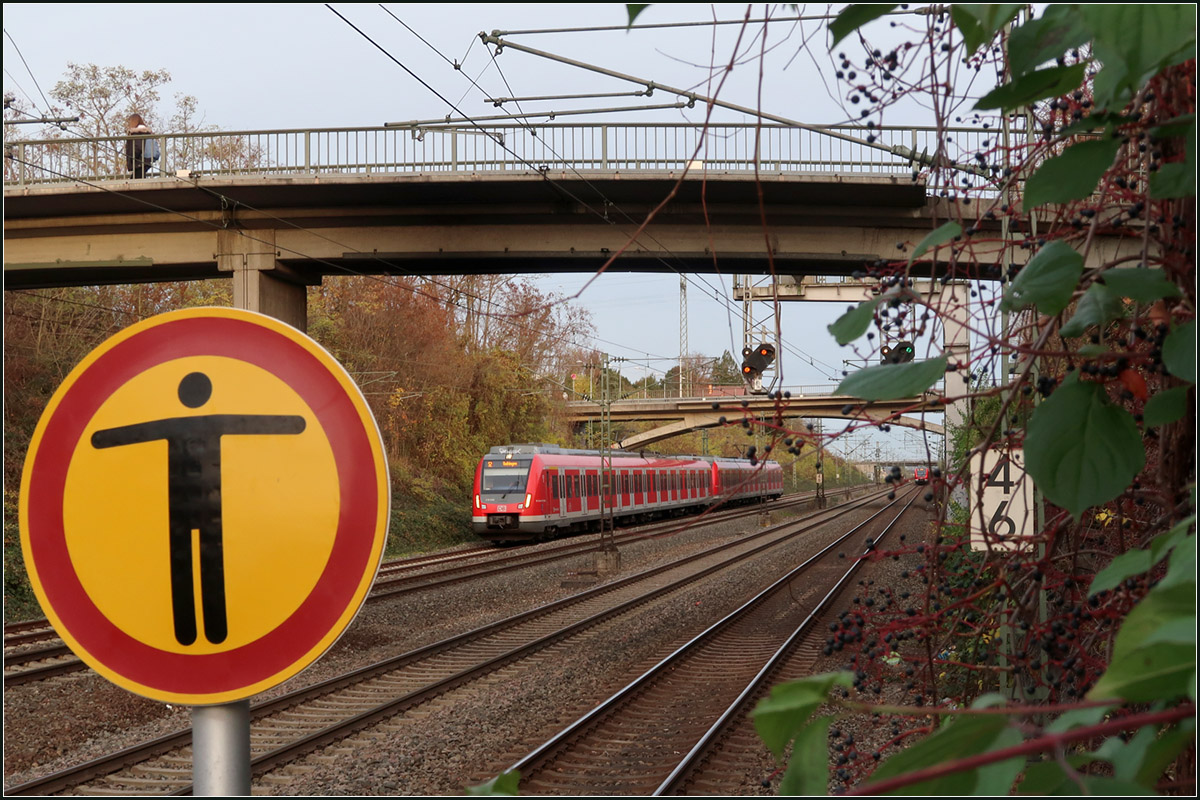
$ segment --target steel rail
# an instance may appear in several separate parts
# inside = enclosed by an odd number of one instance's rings
[[[784,527],[795,526],[796,530],[779,539],[785,541],[820,525],[826,524],[878,498],[881,492],[860,499],[862,503],[848,503],[833,509],[814,513],[810,519],[788,522],[639,573],[577,594],[552,603],[351,672],[257,705],[251,709],[252,719],[257,720],[424,659],[500,631],[651,578],[694,561],[779,533]],[[126,767],[188,745],[192,732],[188,729],[152,740],[53,774],[6,789],[8,795],[38,795],[56,792],[109,775]],[[265,753],[252,761],[252,769],[256,775],[282,760],[297,757],[295,745],[284,747],[292,754],[286,757],[275,751]],[[306,737],[307,742],[330,741],[349,735],[344,723]],[[361,729],[372,721],[398,712],[393,702],[386,713],[376,709],[356,716],[349,722]],[[673,583],[655,590],[649,597],[642,595],[622,605],[644,603],[678,587]],[[571,634],[564,628],[539,638],[543,647]],[[732,563],[724,560],[684,580],[692,582]],[[491,660],[489,672],[518,657],[510,651]],[[745,558],[775,546],[778,542],[768,542],[750,549],[739,557]],[[467,679],[460,673],[445,680],[461,683]],[[591,616],[607,618],[616,612],[610,609]],[[191,787],[184,787],[171,794],[189,794]]]
[[[654,680],[662,676],[667,670],[711,640],[714,635],[736,622],[812,566],[900,501],[896,499],[838,538],[757,594],[743,605],[690,640],[589,712],[508,768],[505,772],[520,771],[541,766],[558,751],[565,747],[567,742],[604,717],[613,713],[615,708]]]

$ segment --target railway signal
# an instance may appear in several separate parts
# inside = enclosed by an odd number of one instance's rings
[[[884,345],[881,349],[881,364],[895,364],[909,362],[913,360],[915,353],[915,348],[912,342],[905,341],[896,343],[895,347],[891,347]]]
[[[763,372],[774,362],[776,353],[774,345],[767,343],[760,343],[754,348],[743,348],[743,360],[741,370],[744,380],[753,385],[760,381]]]

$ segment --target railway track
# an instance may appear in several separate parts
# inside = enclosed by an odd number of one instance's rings
[[[568,598],[252,707],[252,771],[260,776],[395,715],[533,657],[550,658],[555,650],[609,621],[759,554],[769,558],[775,548],[857,509],[862,503],[852,503],[753,533],[674,562],[585,591]],[[190,732],[186,730],[34,782],[8,788],[7,794],[47,794],[66,790],[102,794],[189,793],[190,769],[182,776],[180,763],[190,764]]]
[[[861,564],[856,559],[849,568],[829,554],[853,540],[863,552],[883,540],[919,495],[912,491],[906,505],[888,521],[874,517],[852,530],[667,657],[589,713],[509,768],[521,773],[521,793],[565,795],[588,794],[643,795],[702,794],[743,794],[746,753],[762,750],[746,712],[786,671],[789,678],[809,674],[821,644],[810,632]]]
[[[382,565],[366,602],[374,602],[411,592],[429,590],[515,569],[531,567],[599,550],[593,536],[540,548],[525,547],[499,550],[490,545],[449,552],[395,560]],[[43,619],[5,626],[4,682],[8,687],[40,681],[88,668],[59,639],[47,620]],[[615,539],[618,545],[638,540],[677,532],[682,526],[723,522],[758,513],[760,506],[750,506],[719,511],[700,517],[678,518],[617,532]],[[803,495],[784,499],[770,506],[770,510],[785,510],[811,503],[811,492]],[[40,640],[54,642],[37,648],[27,646]]]

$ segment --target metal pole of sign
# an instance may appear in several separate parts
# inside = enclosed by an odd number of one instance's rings
[[[250,704],[248,699],[235,702],[211,706],[196,707],[192,708],[193,746],[193,794],[197,796],[249,796],[251,792],[250,743]]]

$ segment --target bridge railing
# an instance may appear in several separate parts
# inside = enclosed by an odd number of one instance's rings
[[[912,175],[914,154],[937,152],[937,131],[932,128],[892,128],[830,127],[828,133],[790,126],[655,124],[586,125],[554,124],[478,127],[458,125],[155,134],[161,154],[147,176],[332,175],[629,171],[680,171],[689,164],[693,170],[776,174],[818,172]],[[64,137],[6,143],[5,185],[25,185],[77,181],[97,182],[132,178],[126,162],[126,137],[75,138]],[[953,152],[976,152],[995,131],[960,128],[944,131]]]

